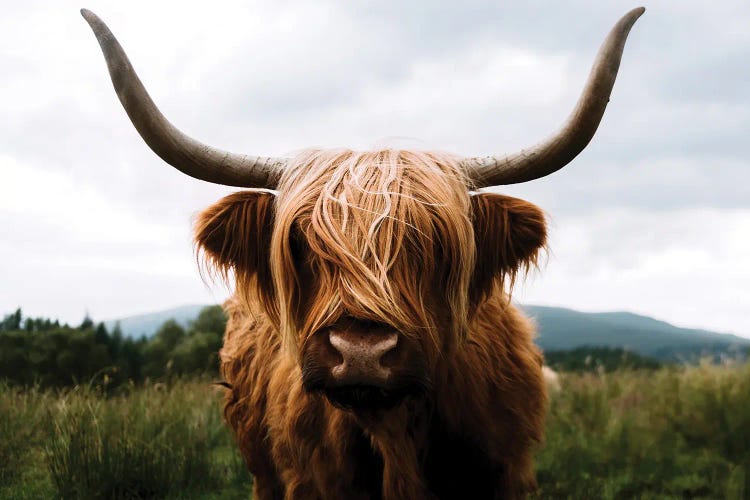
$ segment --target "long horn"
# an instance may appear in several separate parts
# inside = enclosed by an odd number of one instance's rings
[[[558,132],[537,145],[503,157],[494,156],[463,159],[462,165],[476,188],[525,182],[546,176],[562,168],[576,157],[587,145],[593,137],[605,111],[618,71],[625,42],[633,24],[645,12],[645,8],[641,7],[632,10],[623,16],[610,32],[601,47],[593,66],[586,85],[572,113]]]
[[[243,155],[223,151],[198,142],[180,131],[165,118],[154,103],[135,72],[127,56],[117,40],[103,21],[91,11],[82,8],[81,14],[90,25],[102,49],[115,90],[132,123],[149,147],[162,159],[187,175],[213,183],[233,186],[275,189],[286,162],[284,159]]]

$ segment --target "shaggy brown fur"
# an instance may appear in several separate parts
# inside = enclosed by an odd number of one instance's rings
[[[348,151],[310,151],[300,154],[282,179],[278,195],[255,190],[232,194],[205,211],[196,224],[196,241],[210,270],[227,279],[232,273],[236,280],[236,295],[224,305],[229,317],[221,358],[223,375],[230,386],[224,413],[255,480],[255,498],[389,498],[520,498],[535,487],[531,450],[542,438],[546,399],[541,356],[533,343],[534,328],[509,301],[509,290],[518,272],[534,265],[547,237],[543,212],[527,202],[495,194],[469,195],[463,175],[452,157],[440,154],[386,150],[364,153]],[[393,409],[370,415],[343,411],[332,406],[324,396],[303,390],[300,359],[310,335],[344,315],[386,323],[419,344],[429,370],[430,392],[409,398]]]

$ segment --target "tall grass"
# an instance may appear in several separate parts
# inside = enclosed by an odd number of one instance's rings
[[[13,428],[3,426],[0,431],[0,458],[12,457],[11,471],[25,468],[42,472],[55,496],[66,498],[182,498],[209,495],[221,490],[224,498],[247,498],[251,479],[221,418],[216,391],[205,382],[181,381],[168,387],[161,384],[125,390],[121,395],[108,397],[97,390],[84,387],[53,393],[30,390],[24,393],[6,388],[0,392],[0,422],[13,422]],[[22,475],[0,479],[0,498],[23,490],[20,484],[4,490],[1,485],[19,483]],[[43,420],[44,426],[33,425],[35,418]],[[20,401],[33,402],[25,405],[12,404]],[[34,458],[24,463],[23,456]]]
[[[646,372],[624,371],[605,374],[562,375],[562,390],[552,396],[545,445],[537,455],[539,498],[750,498],[750,365],[721,367],[706,364],[690,368],[672,368]],[[184,380],[165,386],[130,387],[115,396],[84,387],[63,391],[19,390],[0,385],[0,498],[248,498],[252,482],[219,413],[219,395],[207,382]]]
[[[545,444],[538,457],[539,498],[750,498],[750,365],[735,367],[720,367],[704,364],[698,367],[665,369],[655,372],[621,372],[605,375],[564,375],[562,391],[552,399]]]
[[[217,406],[205,404],[205,391],[190,391],[189,386],[178,385],[170,390],[156,390],[153,386],[122,396],[104,399],[90,390],[75,390],[62,396],[55,424],[55,437],[47,446],[47,461],[52,478],[60,494],[65,497],[127,498],[164,496],[175,491],[215,487],[219,485],[219,474],[212,460],[211,450],[217,446],[217,431],[222,429]]]
[[[49,395],[35,390],[25,391],[0,384],[0,485],[7,483],[18,478],[25,462],[29,457],[31,450],[40,446],[46,436],[45,428],[49,427],[49,416],[43,409],[54,401]]]

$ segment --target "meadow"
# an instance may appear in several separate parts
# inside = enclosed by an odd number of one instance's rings
[[[750,365],[716,366],[707,363],[691,367],[669,367],[656,370],[621,370],[610,373],[562,373],[562,389],[551,397],[546,444],[538,451],[539,498],[750,498]],[[23,389],[0,385],[0,498],[248,498],[252,482],[221,419],[219,407],[220,391],[204,379],[177,379],[170,383],[127,385],[110,394],[83,385],[65,389]]]

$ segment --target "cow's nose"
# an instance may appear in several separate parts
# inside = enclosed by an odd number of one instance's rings
[[[331,369],[331,374],[338,383],[349,385],[379,385],[386,382],[390,374],[390,368],[383,365],[383,359],[386,354],[395,350],[398,343],[398,334],[394,332],[378,332],[356,333],[334,330],[329,333],[329,339],[332,346],[340,353],[342,361]]]

